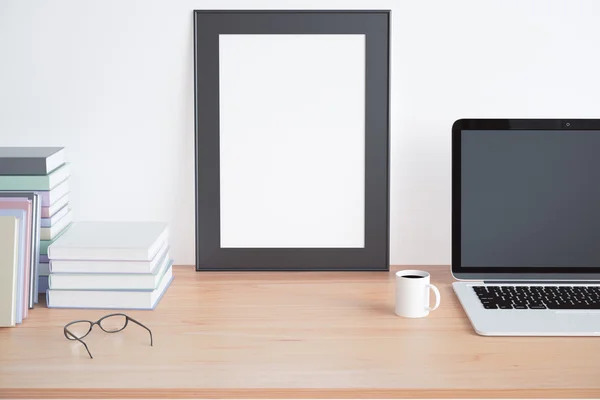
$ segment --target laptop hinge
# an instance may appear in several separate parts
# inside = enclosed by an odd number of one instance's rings
[[[546,284],[550,285],[555,284],[586,285],[593,284],[600,284],[600,280],[584,280],[580,281],[568,280],[494,280],[490,281],[484,280],[483,283],[485,284],[496,285],[519,284],[523,284],[542,285]]]

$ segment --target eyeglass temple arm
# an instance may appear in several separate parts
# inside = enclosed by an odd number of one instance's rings
[[[133,322],[137,324],[145,329],[149,332],[151,341],[151,346],[153,346],[153,339],[151,330],[147,327],[141,323],[132,318],[128,316],[127,317],[128,319]]]
[[[88,353],[89,357],[93,359],[93,356],[92,356],[86,343],[84,342],[76,336],[66,328],[64,328],[65,332],[66,332],[72,337],[82,344],[84,344],[83,345]]]

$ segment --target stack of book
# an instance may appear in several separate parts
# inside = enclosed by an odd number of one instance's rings
[[[125,222],[107,221],[101,222],[75,221],[66,232],[58,237],[48,248],[49,266],[49,276],[46,302],[48,307],[67,308],[134,309],[154,309],[172,281],[172,267],[173,261],[170,257],[169,232],[167,223],[158,222]]]
[[[0,251],[4,258],[0,268],[3,301],[0,302],[0,315],[9,316],[0,322],[0,326],[14,326],[22,323],[28,315],[28,311],[38,302],[40,262],[41,256],[45,255],[48,245],[68,227],[72,219],[67,194],[69,190],[70,164],[65,162],[65,152],[63,147],[0,147],[0,213],[3,239],[0,243]],[[13,233],[16,239],[12,241]]]

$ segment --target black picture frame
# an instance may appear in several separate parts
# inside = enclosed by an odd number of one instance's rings
[[[195,175],[196,271],[225,270],[342,271],[389,271],[389,206],[390,46],[390,10],[194,10]],[[364,34],[366,43],[365,96],[365,246],[361,248],[220,248],[219,99],[219,34]]]

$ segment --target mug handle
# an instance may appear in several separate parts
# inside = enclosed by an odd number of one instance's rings
[[[426,284],[426,289],[432,289],[435,294],[436,299],[435,304],[433,307],[429,307],[429,305],[427,306],[427,310],[430,311],[436,310],[439,307],[440,303],[440,293],[438,289],[435,285],[431,284]]]

